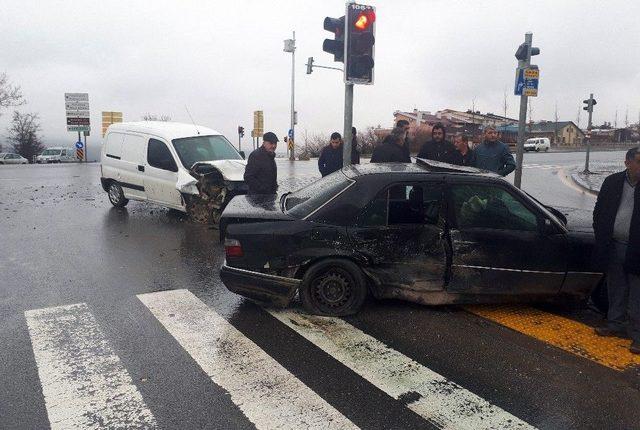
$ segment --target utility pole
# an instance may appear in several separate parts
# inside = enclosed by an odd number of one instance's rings
[[[517,188],[521,188],[522,168],[524,152],[525,128],[527,108],[527,98],[524,89],[521,94],[519,115],[518,134],[516,152],[516,167],[515,171],[514,184]],[[526,69],[530,64],[532,40],[532,33],[528,31],[525,35],[525,41],[518,50],[521,55],[516,54],[516,58],[518,58],[518,69]]]
[[[591,93],[589,99],[582,101],[587,105],[582,108],[588,112],[588,121],[587,132],[586,136],[587,142],[585,165],[584,174],[590,174],[589,167],[590,152],[591,142],[591,136],[592,120],[593,106],[598,103],[593,97],[593,93]]]
[[[505,119],[507,116],[508,103],[507,100],[507,90],[505,86],[504,94],[503,109]]]
[[[343,157],[343,167],[349,166],[351,163],[352,131],[353,113],[353,94],[354,84],[346,82],[345,85],[345,94],[344,117],[344,126]]]
[[[558,113],[558,109],[557,102],[556,100],[555,107],[554,118],[555,122],[554,127],[554,141],[555,145],[558,145],[558,118],[559,120]]]
[[[288,145],[289,159],[294,162],[295,158],[295,125],[296,121],[295,102],[295,48],[296,50],[295,41],[295,31],[293,31],[293,38],[284,41],[284,52],[290,52],[292,55],[291,87],[291,111],[289,140]]]

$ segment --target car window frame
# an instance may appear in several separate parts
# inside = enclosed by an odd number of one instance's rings
[[[168,144],[162,140],[154,137],[149,137],[147,141],[147,148],[145,160],[146,164],[151,167],[161,170],[172,172],[178,172],[178,165],[170,149]],[[157,166],[151,163],[149,159],[149,152],[151,145],[152,141],[158,142],[162,144],[169,154],[170,158],[173,163],[173,165],[171,169],[164,167]]]
[[[489,230],[504,232],[539,233],[543,232],[544,220],[549,218],[534,204],[517,192],[504,184],[490,181],[485,182],[470,180],[463,180],[448,180],[445,189],[447,212],[447,223],[450,228],[460,231]],[[455,211],[455,203],[453,199],[453,194],[452,187],[457,186],[466,186],[464,185],[479,186],[490,186],[501,189],[511,195],[517,201],[536,216],[536,221],[537,227],[535,231],[529,230],[507,229],[499,229],[484,227],[472,227],[460,229]],[[556,220],[552,219],[553,225],[557,224]]]

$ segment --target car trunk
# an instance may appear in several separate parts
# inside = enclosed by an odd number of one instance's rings
[[[231,200],[226,207],[220,218],[220,240],[224,241],[225,235],[229,225],[236,224],[254,223],[276,221],[289,221],[295,218],[283,212],[277,195],[238,195]]]

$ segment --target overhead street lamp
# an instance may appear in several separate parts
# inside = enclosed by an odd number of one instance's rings
[[[295,160],[295,149],[294,145],[295,139],[295,126],[296,122],[295,101],[295,48],[296,50],[295,41],[295,31],[293,31],[293,38],[284,40],[284,52],[290,52],[292,55],[291,89],[291,106],[290,131],[288,134],[288,146],[289,158],[291,161]]]

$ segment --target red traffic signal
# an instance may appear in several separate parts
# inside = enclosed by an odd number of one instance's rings
[[[372,84],[374,77],[374,67],[376,14],[373,6],[348,3],[347,7],[346,16],[347,23],[346,27],[347,33],[346,37],[345,76],[345,82],[356,84]]]
[[[361,12],[356,18],[354,23],[354,27],[358,30],[363,31],[370,27],[375,21],[376,16],[375,11],[371,10]]]

